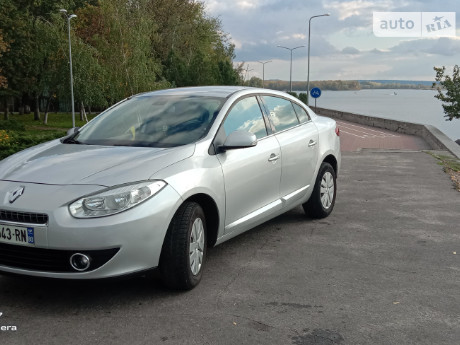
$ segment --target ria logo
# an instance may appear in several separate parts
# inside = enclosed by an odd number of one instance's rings
[[[452,16],[448,15],[449,13],[443,15],[441,14],[433,16],[428,16],[422,15],[422,18],[426,35],[431,35],[438,36],[439,34],[443,36],[443,33],[451,32],[453,28],[454,37],[455,35],[455,27],[451,24],[455,24],[455,15],[453,19],[453,23],[451,23],[452,19]]]
[[[9,198],[9,202],[12,203],[20,197],[24,192],[25,188],[24,186],[20,186],[12,192],[11,193]]]

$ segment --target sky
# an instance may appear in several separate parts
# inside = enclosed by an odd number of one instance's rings
[[[291,48],[304,45],[308,47],[308,21],[311,16],[329,13],[330,16],[312,18],[311,24],[310,80],[434,80],[435,74],[433,66],[445,66],[449,72],[455,64],[460,64],[460,0],[452,0],[322,0],[202,0],[208,14],[221,20],[224,32],[228,33],[235,48],[235,62],[244,62],[244,68],[248,70],[246,80],[253,76],[262,78],[262,64],[256,61],[273,61],[265,65],[265,80],[274,79],[289,80],[290,50],[277,47],[279,45]],[[373,12],[456,12],[456,25],[453,37],[377,37],[373,31]],[[303,81],[307,79],[307,47],[293,50],[292,80]]]

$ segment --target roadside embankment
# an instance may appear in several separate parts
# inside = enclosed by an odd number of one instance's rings
[[[431,125],[427,125],[401,121],[346,112],[318,107],[319,108],[313,108],[317,114],[337,119],[361,124],[365,125],[389,130],[400,133],[414,135],[422,137],[433,150],[447,150],[460,160],[460,146],[453,141],[437,128]]]

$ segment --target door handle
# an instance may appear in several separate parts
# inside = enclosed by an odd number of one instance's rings
[[[317,144],[317,142],[313,140],[310,140],[308,144],[308,147],[311,147]]]
[[[280,156],[273,153],[272,153],[269,158],[268,161],[271,162],[276,162],[280,157]]]

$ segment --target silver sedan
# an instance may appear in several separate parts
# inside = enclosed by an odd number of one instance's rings
[[[336,179],[341,161],[339,131],[334,120],[318,116],[295,98],[285,93],[263,89],[240,87],[198,87],[165,90],[140,94],[128,98],[106,110],[82,128],[72,129],[66,137],[27,149],[0,162],[0,271],[13,274],[70,279],[96,279],[143,273],[158,267],[162,281],[168,286],[177,289],[191,289],[201,281],[207,248],[219,244],[301,204],[309,217],[321,218],[330,215],[336,199]]]

